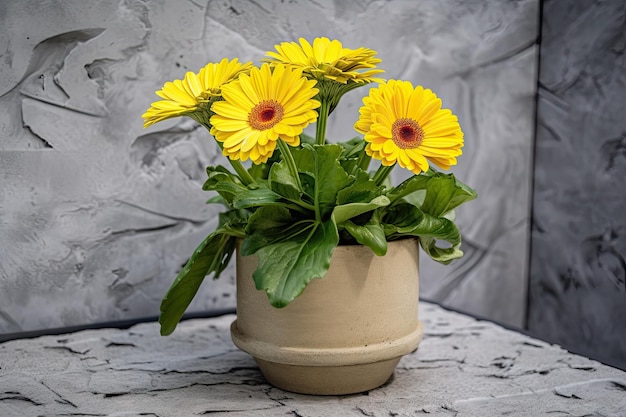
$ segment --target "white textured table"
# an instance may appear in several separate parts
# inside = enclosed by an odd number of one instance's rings
[[[435,305],[423,302],[420,314],[427,333],[418,350],[402,359],[391,381],[382,387],[364,394],[336,397],[322,397],[293,394],[268,386],[252,359],[235,348],[230,339],[229,326],[234,316],[184,321],[172,336],[160,337],[157,323],[139,324],[127,330],[108,329],[83,331],[71,334],[11,341],[0,344],[0,417],[27,416],[230,416],[492,416],[626,416],[626,372],[596,362],[487,322],[445,310]]]

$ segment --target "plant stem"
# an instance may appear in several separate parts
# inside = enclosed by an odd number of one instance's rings
[[[309,204],[301,200],[286,199],[289,201],[292,203],[293,203],[301,208],[306,210],[315,212],[316,209],[314,205]]]
[[[278,139],[278,145],[280,149],[283,159],[287,164],[289,170],[291,174],[294,178],[299,191],[303,194],[303,189],[300,180],[296,164],[290,149],[288,145],[281,139]]]
[[[318,116],[316,128],[316,144],[321,145],[325,144],[326,125],[329,114],[330,104],[330,100],[326,98],[321,98],[321,105],[318,111],[319,116]]]
[[[366,150],[362,150],[359,156],[356,166],[364,171],[367,171],[371,160],[371,156],[367,155],[365,151]]]
[[[248,186],[256,183],[256,182],[239,160],[234,160],[227,158],[235,171],[236,171],[242,182],[246,186]]]
[[[388,176],[392,170],[394,168],[395,164],[394,165],[388,166],[381,165],[376,172],[373,178],[373,181],[374,179],[376,185],[381,185],[385,180]]]

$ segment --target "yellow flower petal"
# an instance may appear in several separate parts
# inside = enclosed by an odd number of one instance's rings
[[[262,92],[256,90],[250,76],[242,75],[239,79],[239,87],[241,87],[241,90],[247,97],[252,103],[257,103],[261,101],[260,95],[258,94]],[[251,75],[259,73],[256,71],[251,71]]]
[[[300,142],[299,136],[305,127],[316,120],[318,113],[314,110],[320,106],[319,102],[313,98],[317,93],[314,81],[310,82],[302,76],[302,70],[280,65],[272,67],[268,64],[264,64],[259,68],[252,68],[249,75],[244,74],[240,75],[238,81],[230,83],[223,88],[223,101],[214,103],[212,109],[215,114],[211,119],[212,131],[218,141],[223,143],[225,155],[232,159],[251,160],[256,164],[266,162],[276,149],[276,143],[279,138],[292,146],[297,146]]]
[[[220,120],[220,130],[226,132],[231,132],[238,131],[245,128],[247,126],[247,122],[242,120],[234,119],[226,119],[222,117],[218,120]]]
[[[388,82],[380,84],[378,88],[371,89],[369,95],[363,99],[363,105],[359,110],[360,118],[355,124],[355,129],[364,135],[364,140],[368,143],[365,150],[371,157],[380,160],[383,165],[388,166],[395,163],[415,173],[428,170],[430,161],[441,168],[448,169],[456,163],[456,158],[462,154],[462,148],[464,144],[463,135],[456,116],[448,109],[441,109],[441,100],[430,90],[419,86],[415,87],[408,81],[389,80]]]
[[[250,133],[246,130],[242,130],[237,132],[217,132],[216,137],[219,141],[224,142],[224,149],[230,150],[241,144],[241,142],[245,140]]]
[[[361,83],[379,81],[374,76],[384,71],[374,68],[381,60],[375,57],[376,51],[366,48],[351,49],[343,47],[339,40],[331,40],[325,37],[314,38],[312,46],[305,38],[300,38],[298,42],[284,42],[275,46],[276,52],[267,52],[265,61],[275,65],[285,65],[303,70],[305,74],[311,78],[320,79],[324,78],[344,84],[349,81]]]
[[[248,113],[247,113],[239,107],[233,105],[224,101],[214,102],[212,108],[214,112],[217,107],[219,109],[219,113],[229,118],[239,120],[248,120]]]
[[[250,107],[254,106],[255,102],[248,97],[242,90],[239,85],[239,81],[226,85],[222,89],[222,95],[225,101],[230,103],[234,102],[245,103],[247,108],[249,105]],[[213,104],[213,106],[221,105],[218,103],[223,103],[218,101]]]
[[[241,64],[235,59],[231,61],[224,59],[218,64],[209,63],[197,73],[187,72],[182,80],[167,81],[160,90],[155,93],[163,100],[152,103],[151,107],[142,116],[144,120],[144,127],[169,118],[185,115],[192,116],[202,114],[208,117],[211,100],[217,100],[220,96],[220,89],[226,83],[231,81],[241,73],[249,71],[252,63]]]

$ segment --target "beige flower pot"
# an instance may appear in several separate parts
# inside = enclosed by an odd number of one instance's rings
[[[257,265],[256,256],[242,257],[237,252],[237,319],[231,324],[231,335],[235,344],[254,358],[263,374],[270,383],[285,390],[309,394],[334,395],[362,392],[378,387],[389,379],[401,357],[417,348],[423,336],[422,326],[418,319],[418,240],[406,239],[389,243],[387,256],[377,257],[366,246],[339,246],[334,251],[329,271],[324,278],[312,280],[303,293],[285,308],[278,309],[271,306],[264,292],[256,290],[252,277]]]

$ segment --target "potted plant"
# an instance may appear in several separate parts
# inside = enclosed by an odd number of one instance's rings
[[[454,223],[453,209],[476,197],[476,192],[450,174],[439,173],[432,165],[447,171],[461,154],[464,140],[457,118],[431,90],[400,80],[382,80],[375,51],[367,48],[348,49],[337,40],[317,38],[312,41],[284,42],[268,53],[260,66],[227,59],[207,65],[197,73],[187,72],[182,80],[169,81],[156,93],[163,99],[153,103],[143,116],[145,127],[170,117],[187,116],[206,127],[216,140],[232,169],[209,165],[203,190],[215,192],[209,202],[225,205],[217,229],[198,246],[162,300],[160,322],[163,336],[172,333],[207,274],[219,278],[236,251],[237,267],[237,319],[230,328],[234,343],[254,357],[267,379],[273,384],[292,391],[317,394],[342,394],[363,391],[379,386],[389,378],[401,356],[417,348],[423,332],[418,317],[418,245],[433,259],[445,264],[462,255],[460,234]],[[326,136],[326,122],[344,94],[358,87],[371,86],[353,128],[362,135],[344,142],[330,142]],[[413,175],[393,186],[388,175],[397,164]],[[315,122],[315,137],[306,135],[303,130]]]

